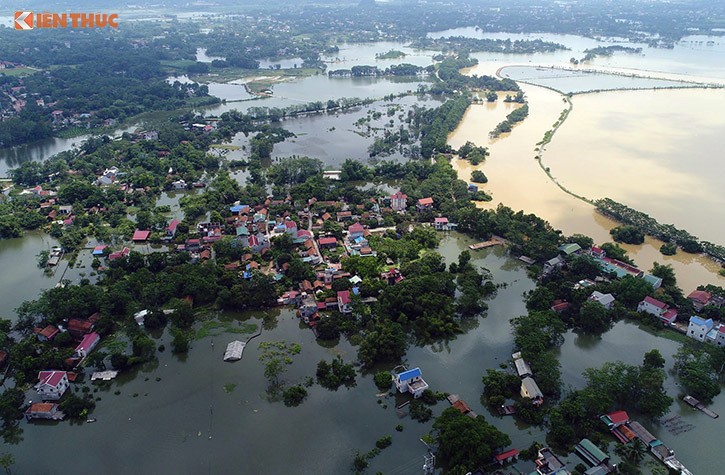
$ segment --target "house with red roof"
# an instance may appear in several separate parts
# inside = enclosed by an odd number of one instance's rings
[[[512,449],[496,455],[495,456],[495,460],[499,465],[503,465],[507,463],[510,463],[516,460],[520,452],[516,449]]]
[[[668,305],[652,297],[647,296],[645,299],[638,304],[637,311],[647,313],[655,316],[661,319],[663,323],[670,324],[675,322],[677,315],[677,310],[668,306]]]
[[[297,223],[292,220],[288,220],[284,222],[285,228],[285,232],[290,235],[296,238],[298,229],[297,227]]]
[[[352,242],[356,239],[364,236],[364,227],[361,223],[357,222],[348,227],[349,238]]]
[[[687,298],[691,301],[696,311],[701,311],[709,302],[712,297],[711,293],[701,290],[695,290],[689,294]]]
[[[66,371],[51,370],[49,371],[41,371],[38,376],[39,382],[35,385],[35,389],[43,400],[58,400],[64,393],[68,389],[69,383],[68,377]]]
[[[427,198],[422,198],[417,201],[416,207],[418,211],[424,211],[424,210],[432,208],[434,203],[433,198],[429,197],[425,197]]]
[[[397,191],[397,192],[389,197],[390,201],[390,206],[393,211],[405,211],[407,207],[407,195],[403,194],[401,191]]]
[[[171,238],[175,235],[177,228],[180,223],[180,221],[176,219],[173,219],[169,224],[167,228],[166,229],[166,236],[170,238]]]
[[[48,341],[52,341],[56,336],[59,332],[59,329],[53,325],[48,325],[43,328],[35,328],[34,331],[38,340],[46,342]]]
[[[340,312],[344,314],[351,313],[352,311],[351,303],[352,303],[349,289],[344,291],[337,291],[337,305]]]
[[[136,243],[142,242],[146,242],[149,238],[151,232],[147,230],[140,230],[136,229],[131,240]]]
[[[130,250],[128,247],[124,247],[121,251],[114,252],[110,254],[109,255],[109,260],[114,261],[112,260],[120,259],[129,255],[130,254]]]
[[[61,420],[64,418],[64,413],[59,410],[59,405],[56,403],[33,403],[24,413],[26,420],[38,419]]]
[[[449,221],[447,217],[435,217],[434,220],[434,226],[436,230],[441,230],[445,231],[450,229]]]
[[[100,334],[93,332],[84,335],[81,341],[75,349],[75,355],[80,358],[84,358],[97,346],[100,341]]]
[[[320,247],[330,249],[336,248],[337,246],[337,239],[334,237],[324,237],[319,239],[319,243]]]
[[[94,323],[89,320],[73,318],[68,320],[68,331],[73,338],[82,339],[84,335],[90,333],[93,329]]]

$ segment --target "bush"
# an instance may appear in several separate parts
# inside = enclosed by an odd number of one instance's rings
[[[376,447],[381,450],[386,448],[390,446],[392,443],[392,437],[388,435],[381,438],[376,441]]]
[[[393,382],[391,373],[384,371],[375,373],[374,380],[376,387],[382,391],[389,390],[392,386]]]
[[[610,233],[615,241],[630,244],[642,244],[644,241],[644,233],[640,228],[630,225],[621,225],[623,226],[618,226],[610,230]]]
[[[677,251],[677,245],[673,243],[666,243],[661,246],[659,250],[661,254],[669,256],[671,255],[675,255]]]
[[[486,176],[482,171],[478,170],[474,170],[472,173],[471,177],[471,181],[475,183],[486,183],[488,182],[488,178]]]
[[[410,405],[410,415],[411,419],[416,420],[422,423],[426,422],[431,419],[432,415],[432,410],[421,402],[417,400],[413,400]]]
[[[300,385],[296,385],[288,388],[283,391],[283,400],[285,405],[289,407],[295,407],[301,404],[308,395],[308,393],[305,388]]]
[[[426,389],[422,394],[420,400],[424,403],[428,405],[433,405],[437,404],[438,400],[437,396],[436,395],[432,390],[428,389]]]

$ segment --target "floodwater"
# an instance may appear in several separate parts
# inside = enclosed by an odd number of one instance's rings
[[[262,366],[258,360],[258,343],[264,341],[300,342],[302,350],[282,378],[288,384],[298,384],[313,376],[318,361],[339,355],[346,361],[354,361],[357,349],[344,340],[328,348],[318,344],[309,330],[301,326],[290,309],[242,315],[226,314],[221,317],[264,326],[263,335],[249,344],[240,363],[224,363],[221,358],[227,343],[240,337],[230,333],[194,341],[188,357],[180,358],[167,351],[158,353],[158,362],[123,375],[98,392],[95,424],[22,424],[25,440],[18,446],[5,446],[16,458],[16,473],[52,473],[66,453],[77,453],[84,459],[84,470],[115,474],[141,470],[146,473],[287,473],[293,464],[297,473],[346,473],[356,452],[368,452],[380,436],[392,435],[394,444],[372,460],[368,471],[402,474],[419,474],[425,447],[417,440],[431,429],[431,425],[398,418],[394,407],[405,399],[388,397],[378,405],[372,375],[358,376],[357,387],[330,392],[316,385],[309,388],[309,398],[298,408],[286,408],[282,403],[267,401]],[[431,389],[459,394],[471,408],[511,436],[513,448],[527,448],[534,440],[545,441],[543,431],[515,423],[513,419],[494,416],[480,403],[484,371],[509,362],[513,343],[509,320],[526,312],[521,295],[535,287],[519,261],[508,258],[501,247],[473,253],[472,264],[490,269],[496,283],[506,285],[490,300],[487,317],[471,320],[455,340],[409,349],[406,360],[409,366],[420,366]],[[646,351],[658,347],[670,368],[677,343],[650,335],[631,324],[621,322],[599,339],[568,333],[560,353],[565,386],[582,387],[582,370],[614,358],[638,365]],[[675,402],[671,410],[696,426],[696,430],[676,437],[657,427],[651,427],[694,473],[717,473],[718,427],[714,421]],[[442,240],[439,250],[449,264],[473,241],[454,232]],[[531,462],[519,462],[518,468],[528,474],[533,468]],[[671,376],[666,385],[669,395],[678,395]],[[442,401],[432,408],[437,415],[449,405]],[[568,458],[570,469],[580,461],[573,455]],[[167,333],[156,342],[170,346]],[[720,397],[712,409],[724,411]],[[402,433],[394,430],[399,423],[405,427]],[[35,456],[41,448],[47,457]]]
[[[501,75],[511,79],[549,87],[564,93],[578,93],[592,91],[635,89],[678,88],[693,87],[690,83],[640,77],[592,72],[584,70],[558,69],[524,66],[514,66],[501,68]]]
[[[463,180],[469,180],[472,170],[482,169],[490,181],[480,187],[492,195],[494,201],[478,205],[492,209],[502,203],[514,209],[532,213],[545,219],[568,235],[579,233],[589,235],[599,244],[610,241],[609,230],[618,224],[597,213],[592,206],[563,192],[546,174],[535,159],[537,144],[567,106],[559,93],[537,86],[523,85],[529,104],[530,116],[513,128],[512,132],[497,139],[490,139],[487,134],[499,121],[490,117],[478,106],[472,107],[466,114],[460,126],[449,136],[449,142],[455,149],[468,141],[488,147],[491,154],[484,163],[476,167],[463,160],[454,160],[454,165]],[[717,275],[718,265],[709,259],[680,252],[674,256],[664,256],[659,253],[660,242],[648,237],[645,244],[638,246],[624,245],[637,264],[644,270],[649,270],[654,262],[670,264],[675,268],[680,286],[687,292],[704,283],[725,284],[725,278]],[[568,149],[559,149],[575,159],[591,152],[587,137],[581,134],[572,138]],[[559,137],[557,133],[541,160],[551,168],[553,174],[558,177],[560,173],[555,161],[559,155],[552,151]],[[606,196],[594,196],[584,187],[576,187],[578,182],[561,180],[564,185],[589,198]],[[621,152],[621,148],[612,147],[596,152],[611,155]],[[607,170],[601,160],[595,168],[591,163],[588,173],[601,168],[603,173]],[[569,118],[559,132],[564,131],[573,118]],[[658,91],[657,94],[668,94],[673,91]],[[506,116],[503,110],[498,117]],[[606,94],[624,94],[619,92]],[[499,102],[496,108],[504,104]],[[666,218],[661,220],[671,222]]]
[[[723,90],[618,91],[573,96],[574,110],[542,154],[542,162],[562,186],[590,199],[609,197],[652,215],[662,223],[671,223],[704,239],[723,245],[723,219],[711,219],[722,214],[723,197],[720,184],[723,167],[715,155],[725,144],[722,136],[723,118],[716,112],[725,99]],[[619,224],[596,213],[591,206],[563,192],[546,174],[535,158],[538,144],[568,106],[561,94],[538,86],[522,85],[529,102],[530,115],[509,134],[493,140],[486,134],[497,121],[475,107],[468,111],[458,129],[449,136],[449,143],[455,148],[468,141],[489,147],[491,155],[480,167],[491,181],[482,188],[493,195],[493,201],[480,206],[494,207],[499,203],[536,214],[568,234],[581,233],[591,236],[598,243],[610,241],[609,230]],[[646,48],[637,65],[639,72],[669,79],[680,78],[721,82],[725,75],[715,60],[724,50],[721,42],[711,48],[691,50],[689,55],[674,54],[680,49],[669,50],[675,59],[667,60],[662,50]],[[648,238],[642,246],[624,246],[642,269],[648,269],[656,262],[671,264],[676,270],[680,285],[686,292],[703,283],[725,285],[725,278],[716,274],[720,267],[709,259],[680,252],[675,256],[663,256],[658,252],[661,242]],[[570,46],[572,51],[530,55],[531,66],[552,64],[567,68],[573,51],[583,52],[593,40],[581,39],[567,43],[567,35],[537,35]],[[480,64],[469,70],[467,74],[493,74],[505,65],[506,55],[478,53]],[[631,55],[616,54],[610,58],[596,58],[588,67],[626,72]],[[454,165],[465,181],[473,169],[468,162],[457,160]],[[717,64],[711,69],[697,68],[701,64]],[[682,76],[692,69],[698,76]],[[524,62],[520,56],[515,64]]]

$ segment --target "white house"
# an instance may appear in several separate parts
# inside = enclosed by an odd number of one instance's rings
[[[668,308],[667,304],[651,297],[647,296],[645,299],[638,304],[637,311],[647,313],[659,317],[661,317]]]
[[[349,289],[344,291],[338,291],[337,294],[338,309],[342,314],[352,313],[352,302]]]
[[[52,371],[41,371],[38,376],[39,382],[35,385],[35,389],[43,400],[58,400],[68,388],[69,382],[66,371],[50,370]]]
[[[565,263],[564,259],[558,255],[557,256],[549,260],[544,263],[543,270],[544,274],[548,274],[552,272],[556,269],[563,267]]]
[[[725,325],[720,325],[718,328],[715,344],[721,347],[725,345]]]
[[[590,301],[595,301],[599,303],[607,309],[611,309],[615,301],[615,299],[611,293],[604,294],[598,291],[594,291],[589,298]]]
[[[525,361],[522,357],[521,352],[517,352],[511,355],[514,362],[516,369],[517,373],[519,377],[523,378],[527,376],[531,376],[533,374],[529,365]]]
[[[394,374],[394,381],[399,393],[408,392],[412,394],[414,398],[418,398],[422,395],[423,391],[429,387],[427,383],[423,380],[421,369],[417,367],[410,370],[406,370],[401,373]]]
[[[527,376],[522,379],[521,387],[520,392],[521,397],[531,399],[534,405],[541,405],[544,401],[543,394],[536,383],[532,378]]]
[[[712,319],[708,319],[706,320],[697,316],[691,316],[689,322],[687,336],[688,336],[701,342],[704,342],[708,332],[713,329],[714,324]]]

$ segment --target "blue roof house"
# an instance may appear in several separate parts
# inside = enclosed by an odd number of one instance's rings
[[[421,369],[417,367],[410,370],[403,371],[403,372],[394,374],[394,381],[398,391],[402,393],[407,392],[411,393],[415,398],[419,398],[425,389],[428,389],[428,384],[423,380]]]
[[[691,316],[689,322],[687,336],[691,338],[695,339],[701,342],[704,342],[708,333],[713,329],[714,323],[712,319],[708,319],[706,320],[700,317],[696,316]]]

